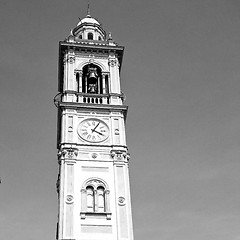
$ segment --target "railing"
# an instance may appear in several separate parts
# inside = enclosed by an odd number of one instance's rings
[[[109,104],[109,95],[107,94],[90,94],[79,93],[75,94],[77,95],[77,101],[78,103],[82,103],[99,104]]]
[[[54,100],[55,105],[58,106],[59,102],[68,102],[88,104],[106,104],[117,105],[121,105],[123,104],[125,99],[123,94],[99,94],[79,93],[78,93],[74,91],[64,91],[66,92],[57,94]]]

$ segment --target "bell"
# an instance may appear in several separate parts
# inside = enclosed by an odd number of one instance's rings
[[[96,79],[97,79],[97,73],[96,75],[95,71],[91,71],[89,74],[89,79],[93,78]]]
[[[92,78],[97,79],[98,75],[97,73],[97,69],[96,68],[92,68],[92,67],[88,69],[88,78],[91,79]]]

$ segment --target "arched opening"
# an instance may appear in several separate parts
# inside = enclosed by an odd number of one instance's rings
[[[88,186],[86,189],[87,193],[87,211],[90,212],[94,212],[94,204],[95,206],[94,201],[95,203],[94,198],[94,190],[92,186]]]
[[[105,190],[104,187],[101,186],[97,188],[97,199],[98,203],[97,201],[98,207],[98,212],[104,212],[105,210],[105,198],[104,194]]]
[[[88,35],[88,40],[93,40],[93,33],[89,32]]]
[[[103,93],[102,74],[101,68],[94,64],[89,64],[83,67],[82,84],[82,91],[83,93],[94,94],[101,94]]]

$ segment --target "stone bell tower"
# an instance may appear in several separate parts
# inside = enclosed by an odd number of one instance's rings
[[[89,14],[84,18],[80,20],[67,39],[59,43],[59,70],[58,93],[55,99],[55,104],[58,108],[58,117],[57,140],[59,171],[57,184],[58,198],[58,209],[57,240],[133,240],[133,234],[129,179],[129,155],[126,143],[125,128],[125,122],[128,108],[124,103],[124,98],[120,84],[120,76],[124,47],[116,44],[109,33],[107,37],[101,24]]]

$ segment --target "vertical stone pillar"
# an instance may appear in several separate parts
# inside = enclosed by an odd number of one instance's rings
[[[82,203],[81,206],[81,210],[82,212],[86,212],[87,210],[87,193],[86,189],[82,189],[81,192],[81,199]]]
[[[76,160],[75,158],[77,157],[78,153],[76,149],[63,149],[61,153],[61,175],[62,173],[61,180],[61,187],[60,194],[61,192],[60,198],[61,196],[60,214],[61,212],[60,226],[62,226],[62,228],[59,236],[61,236],[60,239],[73,239],[74,237],[74,200],[75,194],[74,190],[75,174],[75,166]]]
[[[63,61],[63,69],[64,73],[63,74],[63,91],[66,91],[68,86],[68,70],[67,57],[67,53],[65,53]]]
[[[110,212],[110,197],[109,196],[110,192],[111,191],[107,190],[105,192],[105,210],[107,213]]]
[[[82,72],[79,72],[79,79],[78,92],[81,93],[82,93]]]
[[[87,75],[85,78],[85,92],[87,93],[88,92],[87,85]]]
[[[97,213],[98,209],[98,196],[97,191],[98,190],[94,189],[94,207],[93,211],[96,211]]]
[[[100,89],[101,84],[100,86],[100,77],[98,77],[97,79],[97,83],[98,89],[97,87],[98,90],[97,92],[99,95],[101,90]]]
[[[68,57],[68,70],[69,68],[68,73],[68,90],[72,90],[73,91],[75,90],[74,85],[74,71],[75,55],[72,53],[70,53]]]
[[[102,89],[103,87],[102,91],[103,89],[103,94],[106,94],[106,78],[105,80],[106,76],[106,73],[103,73],[102,76]]]
[[[118,59],[114,56],[115,57],[110,57],[109,60],[110,71],[111,79],[112,81],[114,78],[114,82],[111,82],[111,91],[112,93],[116,93],[120,94],[120,85],[119,70],[119,66]]]

